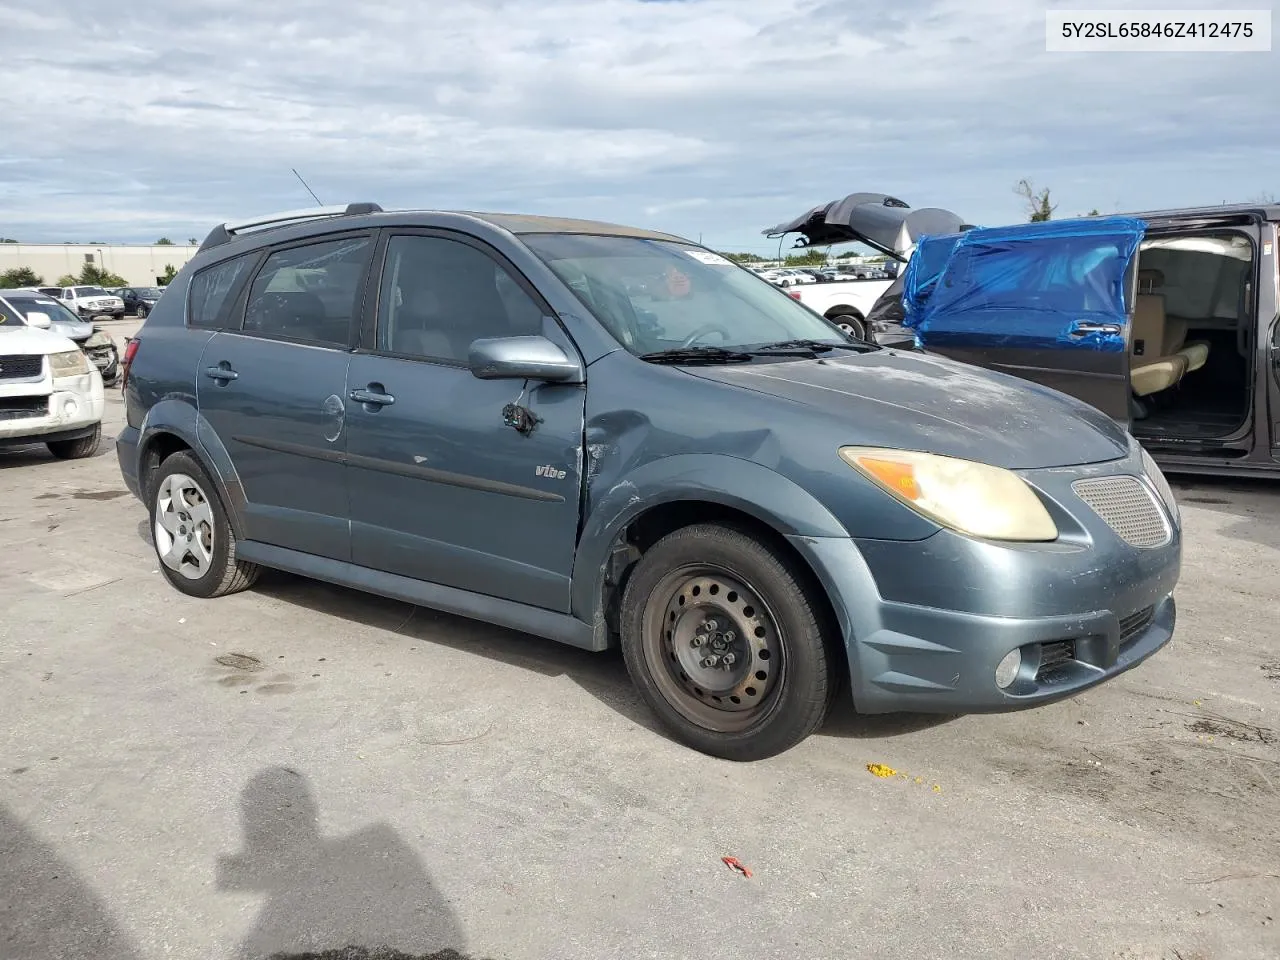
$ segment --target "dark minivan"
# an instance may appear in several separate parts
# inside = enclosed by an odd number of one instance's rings
[[[746,269],[680,237],[610,224],[532,216],[419,211],[386,212],[367,202],[216,227],[170,286],[126,352],[127,425],[116,442],[124,482],[147,506],[162,572],[184,594],[209,598],[249,587],[264,565],[483,620],[597,651],[618,645],[643,697],[678,740],[713,755],[744,761],[783,752],[816,730],[845,679],[858,711],[1003,711],[1049,703],[1116,676],[1162,648],[1173,634],[1181,545],[1179,513],[1160,471],[1123,427],[1087,404],[1017,378],[856,340]]]

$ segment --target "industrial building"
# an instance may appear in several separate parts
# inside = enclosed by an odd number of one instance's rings
[[[169,265],[178,270],[198,252],[198,245],[176,244],[36,244],[0,242],[0,273],[23,267],[31,269],[48,285],[56,285],[58,280],[65,275],[78,276],[86,264],[118,274],[127,285],[150,286],[159,283]]]

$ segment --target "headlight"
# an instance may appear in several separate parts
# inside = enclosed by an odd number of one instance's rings
[[[838,453],[846,462],[905,504],[940,524],[967,535],[987,539],[1019,541],[1053,541],[1059,536],[1056,525],[1037,495],[1020,477],[1008,470],[977,462],[919,452],[844,446]]]
[[[73,350],[49,355],[50,369],[53,378],[68,377],[86,374],[90,372],[89,362],[80,349]]]
[[[1145,473],[1168,510],[1175,523],[1180,523],[1180,516],[1178,506],[1171,487],[1157,464],[1145,448],[1141,448],[1141,458]]]

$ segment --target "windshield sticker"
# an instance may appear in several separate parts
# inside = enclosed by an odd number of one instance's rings
[[[708,251],[696,250],[689,250],[685,252],[691,257],[705,264],[714,265],[722,265],[731,266],[733,262],[717,254]]]
[[[1263,251],[1264,255],[1268,255],[1272,254],[1273,246],[1271,242],[1265,242],[1263,246]]]

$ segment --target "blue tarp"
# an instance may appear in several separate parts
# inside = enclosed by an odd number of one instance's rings
[[[980,341],[986,345],[1040,348],[1068,345],[1106,351],[1124,351],[1128,310],[1126,278],[1146,229],[1144,221],[1126,217],[1091,217],[1080,219],[974,229],[958,234],[921,238],[907,266],[903,288],[904,326],[914,331],[919,346]],[[1081,324],[1110,324],[1114,332],[1071,334]]]

